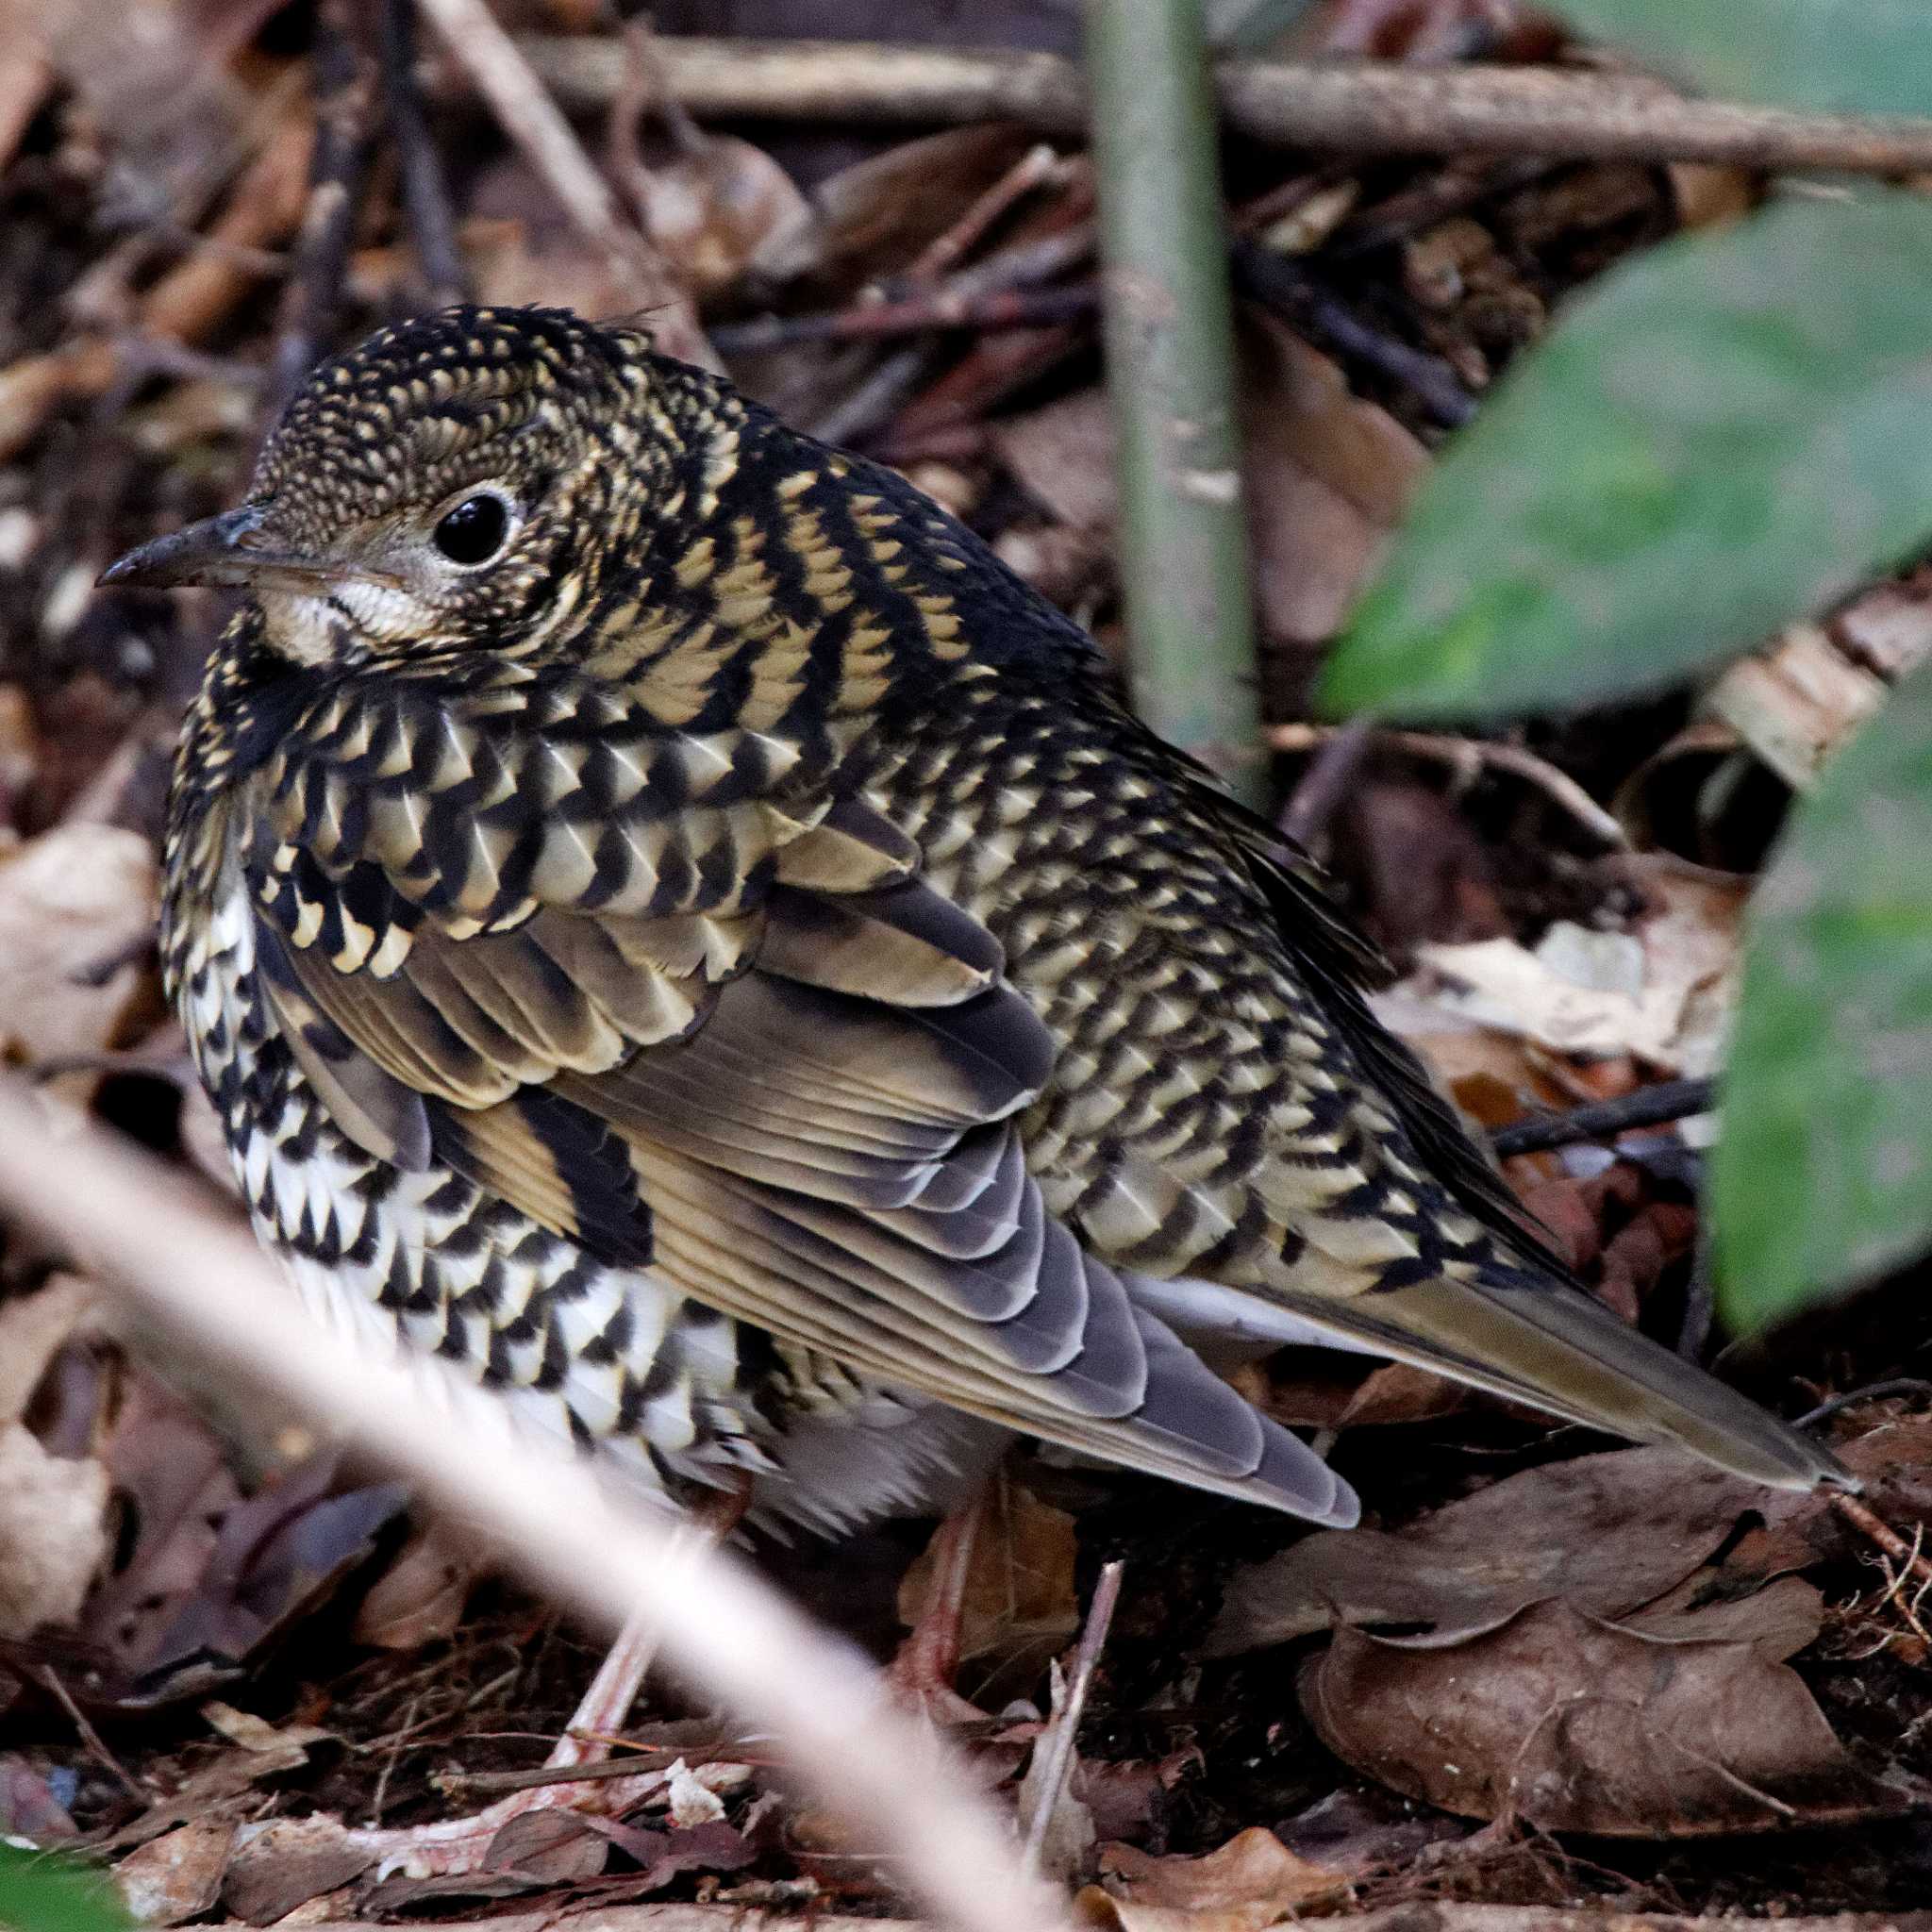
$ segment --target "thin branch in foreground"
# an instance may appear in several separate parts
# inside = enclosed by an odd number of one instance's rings
[[[1385,61],[1298,63],[1227,58],[1213,71],[1221,114],[1232,131],[1269,144],[1351,154],[1460,154],[1724,163],[1770,172],[1806,170],[1896,175],[1932,169],[1932,118],[1812,113],[1688,98],[1647,77],[1498,65],[1410,66]],[[813,41],[751,42],[694,35],[659,41],[669,90],[698,118],[934,125],[1011,118],[1046,134],[1077,136],[1088,125],[1087,89],[1073,62],[1041,52],[948,49]],[[606,108],[622,87],[623,52],[610,39],[526,37],[518,43],[567,108]]]
[[[218,1373],[345,1436],[418,1484],[436,1504],[486,1534],[540,1587],[612,1630],[639,1605],[656,1613],[662,1652],[680,1674],[747,1719],[769,1727],[791,1763],[843,1817],[893,1857],[905,1883],[958,1932],[1064,1932],[1068,1922],[1050,1892],[1020,1870],[1009,1836],[940,1742],[890,1702],[878,1671],[851,1645],[816,1629],[744,1567],[618,1493],[611,1476],[513,1422],[508,1408],[425,1355],[408,1361],[366,1348],[303,1313],[288,1287],[244,1233],[192,1205],[167,1169],[90,1124],[60,1123],[10,1078],[0,1082],[0,1213],[49,1235],[123,1292],[130,1307]]]

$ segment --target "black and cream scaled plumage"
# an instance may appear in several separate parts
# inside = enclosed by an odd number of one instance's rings
[[[1418,1064],[1363,1005],[1377,959],[1336,917],[1308,864],[1116,702],[1091,641],[896,474],[797,435],[714,375],[654,356],[644,336],[553,310],[458,308],[386,331],[316,372],[276,429],[242,507],[133,552],[104,581],[244,587],[180,741],[168,833],[164,965],[258,1229],[318,1307],[441,1357],[685,1505],[750,1473],[758,1513],[831,1528],[922,1505],[1014,1433],[1333,1524],[1355,1520],[1356,1497],[1305,1444],[1240,1398],[1206,1361],[1307,1340],[1400,1357],[1624,1437],[1666,1441],[1772,1485],[1806,1487],[1838,1474],[1826,1452],[1635,1332],[1570,1283]]]

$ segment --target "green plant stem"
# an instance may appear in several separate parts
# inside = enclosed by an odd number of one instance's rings
[[[1135,704],[1154,728],[1209,765],[1242,797],[1259,804],[1264,786],[1254,660],[1254,624],[1234,402],[1234,361],[1226,243],[1218,186],[1216,116],[1199,0],[1090,0],[1087,40],[1100,230],[1104,329],[1108,389],[1118,444],[1120,560]]]

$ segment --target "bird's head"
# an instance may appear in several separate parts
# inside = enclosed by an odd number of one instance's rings
[[[608,560],[634,555],[647,525],[674,514],[732,440],[729,424],[708,415],[704,379],[681,386],[680,367],[653,357],[641,332],[596,326],[560,309],[458,308],[380,331],[350,354],[321,365],[288,408],[259,458],[248,496],[237,508],[137,548],[103,573],[103,585],[158,588],[192,584],[242,586],[260,604],[268,643],[296,662],[316,666],[484,647],[517,652],[541,646],[596,595]]]

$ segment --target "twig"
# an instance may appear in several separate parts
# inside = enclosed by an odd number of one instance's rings
[[[1485,767],[1507,772],[1538,788],[1609,849],[1628,850],[1628,835],[1619,822],[1573,778],[1523,746],[1499,741],[1407,730],[1379,730],[1374,742],[1404,755],[1475,774]],[[1266,737],[1273,750],[1291,753],[1307,753],[1346,726],[1293,723],[1270,726]]]
[[[425,1354],[407,1364],[306,1316],[250,1240],[191,1205],[160,1166],[84,1124],[57,1136],[44,1110],[11,1080],[0,1084],[0,1211],[52,1237],[125,1291],[130,1306],[262,1399],[325,1422],[416,1482],[435,1503],[484,1531],[540,1585],[611,1629],[641,1605],[658,1614],[662,1647],[675,1667],[745,1717],[771,1729],[803,1775],[871,1842],[885,1841],[908,1881],[951,1926],[980,1932],[1064,1932],[1065,1921],[1046,1890],[1019,1872],[1008,1839],[948,1753],[891,1704],[876,1671],[848,1644],[820,1633],[738,1562],[624,1499],[615,1485]]]
[[[1319,745],[1283,809],[1279,822],[1283,833],[1298,846],[1310,850],[1325,829],[1360,768],[1374,735],[1371,722],[1357,718],[1335,730]]]
[[[927,244],[905,272],[908,281],[928,286],[952,270],[983,241],[993,225],[1031,192],[1053,178],[1063,163],[1050,143],[1036,143],[978,197],[952,225]]]
[[[429,129],[416,74],[415,0],[382,0],[379,21],[379,58],[389,127],[397,154],[402,196],[411,241],[432,307],[443,307],[467,299],[468,276],[457,239],[456,222],[441,158]]]
[[[1053,1717],[1036,1748],[1045,1747],[1044,1773],[1036,1787],[1034,1807],[1027,1824],[1023,1856],[1029,1870],[1037,1871],[1049,1825],[1072,1773],[1078,1732],[1091,1683],[1117,1607],[1124,1570],[1124,1562],[1115,1559],[1102,1566],[1076,1651],[1064,1702]]]
[[[610,269],[634,288],[642,306],[653,310],[653,327],[666,350],[687,360],[714,360],[682,290],[642,233],[625,222],[615,193],[591,161],[538,73],[482,0],[417,0],[512,141],[546,184],[571,222],[603,257]]]
[[[1932,118],[1821,114],[1685,98],[1647,79],[1533,67],[1275,62],[1232,58],[1219,63],[1213,77],[1223,117],[1234,131],[1261,142],[1323,152],[1519,155],[1646,161],[1700,160],[1770,171],[1799,169],[1888,175],[1932,169]],[[1087,123],[1086,91],[1073,62],[1043,53],[924,48],[810,41],[758,42],[693,36],[661,41],[669,89],[699,118],[928,125],[1010,118],[1047,134],[1079,135]],[[521,42],[535,68],[569,107],[605,108],[621,87],[623,53],[610,39],[530,37]]]
[[[1910,1575],[1922,1584],[1932,1582],[1932,1562],[1919,1550],[1922,1529],[1909,1543],[1856,1496],[1846,1491],[1833,1490],[1830,1493],[1831,1506],[1900,1566],[1900,1576]]]
[[[75,1729],[87,1753],[115,1779],[128,1794],[145,1805],[151,1801],[153,1793],[137,1781],[108,1749],[95,1728],[75,1703],[59,1674],[51,1665],[43,1665],[32,1674],[44,1689],[52,1693]]]
[[[1361,362],[1409,390],[1433,421],[1445,427],[1459,427],[1474,415],[1477,403],[1444,359],[1398,340],[1370,325],[1304,261],[1247,240],[1235,242],[1231,258],[1237,288],[1274,310],[1317,343]]]
[[[284,288],[277,319],[276,343],[266,397],[266,418],[273,424],[316,360],[340,300],[370,142],[371,82],[344,20],[348,0],[334,0],[319,12],[313,62],[316,132],[310,158],[308,194],[295,246],[295,271]]]
[[[936,350],[930,342],[921,341],[898,348],[884,357],[857,387],[813,417],[807,425],[810,435],[835,444],[858,445],[889,421],[906,405],[933,366]]]
[[[1714,1082],[1707,1077],[1652,1084],[1617,1098],[1591,1103],[1565,1111],[1528,1118],[1496,1130],[1491,1137],[1491,1148],[1499,1158],[1539,1152],[1584,1141],[1609,1140],[1626,1130],[1666,1123],[1708,1110],[1714,1104]]]
[[[918,341],[885,357],[858,388],[808,425],[813,435],[833,442],[857,442],[868,438],[896,416],[932,368],[936,353],[933,344]],[[956,300],[972,301],[1006,289],[1032,286],[1086,262],[1094,251],[1093,224],[1081,219],[1060,231],[1001,251],[948,278],[947,292]]]
[[[1213,111],[1200,0],[1091,0],[1086,47],[1094,99],[1092,151],[1099,210],[1107,386],[1116,435],[1118,554],[1136,708],[1161,735],[1208,764],[1251,805],[1264,803],[1266,769],[1260,748],[1253,607],[1236,415],[1232,319]]]
[[[1932,1381],[1915,1377],[1894,1377],[1881,1380],[1828,1398],[1794,1420],[1793,1427],[1809,1427],[1845,1409],[1867,1402],[1900,1396],[1932,1396]]]
[[[841,310],[783,317],[773,316],[712,328],[713,344],[725,356],[761,352],[814,341],[877,340],[958,329],[984,331],[1048,325],[1085,319],[1099,311],[1099,291],[1092,284],[1065,289],[996,291],[980,296],[962,295],[943,288],[928,295],[887,302],[862,303]]]
[[[1481,161],[1445,167],[1414,185],[1367,208],[1352,211],[1322,252],[1327,260],[1347,260],[1394,244],[1479,203],[1509,194],[1544,177],[1557,165],[1548,157],[1536,156],[1494,161]]]
[[[640,1776],[653,1768],[633,1756],[594,1760],[575,1765],[541,1765],[524,1770],[501,1772],[432,1772],[431,1781],[439,1790],[451,1794],[492,1795],[510,1794],[561,1783],[597,1782]],[[668,1753],[667,1747],[648,1746],[644,1750]]]

